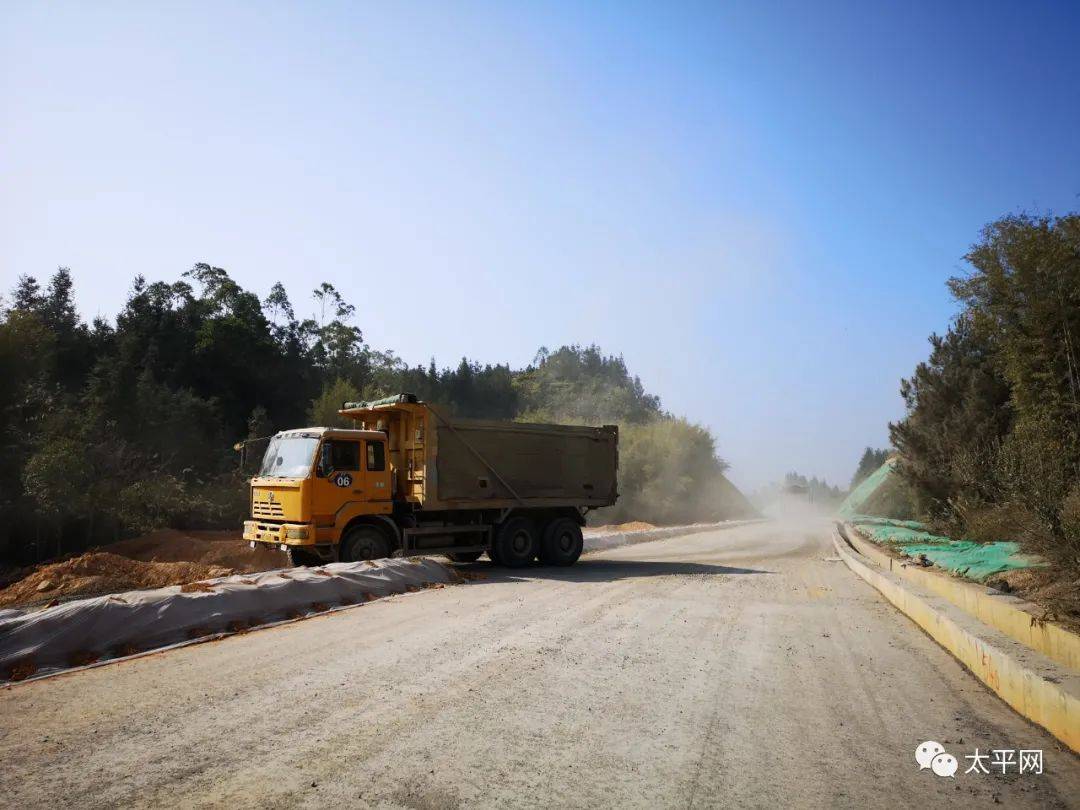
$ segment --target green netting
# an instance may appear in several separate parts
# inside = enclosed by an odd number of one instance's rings
[[[1038,561],[1020,554],[1018,544],[1010,541],[982,543],[966,540],[955,540],[928,532],[926,526],[918,521],[894,519],[878,515],[897,508],[900,500],[890,496],[901,490],[903,484],[895,467],[895,457],[888,460],[849,494],[838,510],[841,518],[858,527],[868,538],[877,543],[892,545],[904,555],[915,558],[923,557],[935,565],[959,575],[981,581],[996,573],[1041,565]]]
[[[849,520],[861,514],[864,510],[864,505],[878,489],[882,487],[893,474],[894,459],[889,459],[848,494],[839,508],[839,516]]]
[[[1033,567],[1043,563],[1021,554],[1017,543],[1009,541],[982,543],[966,540],[954,540],[928,532],[923,525],[913,521],[897,521],[861,516],[850,521],[874,542],[892,545],[905,555],[914,558],[924,557],[935,565],[956,574],[980,581],[994,574],[1012,570]]]

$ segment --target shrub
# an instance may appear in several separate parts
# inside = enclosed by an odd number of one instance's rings
[[[750,516],[755,510],[723,475],[727,465],[716,457],[714,439],[706,428],[679,418],[664,418],[641,424],[623,425],[620,435],[620,498],[615,506],[599,511],[594,519],[599,522],[619,522],[638,520],[659,524],[688,523]]]

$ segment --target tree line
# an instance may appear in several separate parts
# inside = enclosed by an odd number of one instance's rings
[[[126,302],[112,323],[100,318],[86,324],[75,310],[72,272],[60,267],[45,284],[23,275],[0,310],[0,437],[0,556],[23,563],[86,548],[158,527],[201,528],[238,526],[247,508],[246,476],[233,445],[304,424],[336,424],[341,402],[408,391],[462,416],[621,425],[620,499],[604,518],[670,522],[717,518],[746,508],[721,475],[726,467],[708,430],[667,413],[619,358],[595,346],[542,349],[525,369],[462,359],[456,367],[410,366],[391,351],[376,351],[365,342],[353,308],[331,284],[322,283],[311,293],[312,315],[300,317],[281,282],[262,297],[241,287],[221,268],[200,262],[171,283],[136,276]]]
[[[1080,214],[1060,216],[1013,215],[989,224],[966,256],[968,272],[947,282],[960,311],[944,335],[930,336],[931,353],[901,385],[906,415],[890,427],[891,440],[900,454],[899,469],[908,483],[916,512],[945,533],[980,540],[1017,539],[1023,547],[1052,561],[1074,577],[1080,574]]]

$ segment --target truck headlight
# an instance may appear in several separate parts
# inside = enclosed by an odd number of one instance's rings
[[[304,540],[308,539],[308,530],[305,528],[286,528],[286,539],[295,539]]]

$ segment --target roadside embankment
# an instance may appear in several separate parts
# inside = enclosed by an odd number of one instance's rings
[[[19,680],[189,642],[208,639],[363,603],[379,597],[462,581],[462,575],[451,567],[426,557],[330,564],[317,568],[297,568],[223,577],[151,590],[135,591],[72,601],[35,611],[0,610],[0,679]]]
[[[876,589],[1022,716],[1048,730],[1072,749],[1080,753],[1080,672],[1063,662],[1073,662],[1080,639],[1060,627],[1053,636],[1037,631],[1024,635],[1022,624],[1034,628],[1039,622],[1008,596],[897,560],[856,538],[851,527],[838,527],[832,543],[846,566]]]
[[[134,590],[164,587],[231,575],[280,569],[289,565],[286,555],[275,549],[250,549],[238,531],[184,531],[164,529],[89,550],[81,554],[68,556],[14,572],[7,577],[5,586],[0,589],[0,608],[45,605],[74,599]]]
[[[857,551],[882,569],[893,572],[903,579],[946,599],[983,622],[1071,669],[1080,672],[1080,635],[1068,627],[1047,619],[1045,610],[1036,604],[988,586],[968,581],[925,566],[915,559],[895,557],[863,536],[859,528],[848,524],[841,524],[839,528],[843,537]]]

